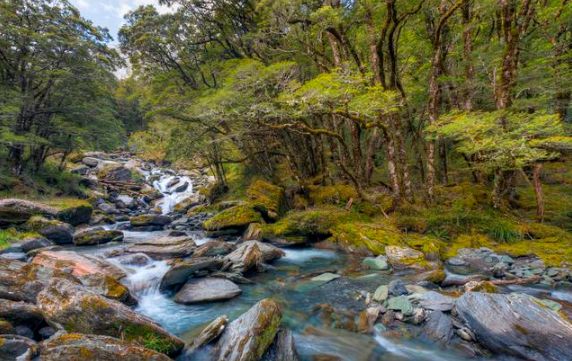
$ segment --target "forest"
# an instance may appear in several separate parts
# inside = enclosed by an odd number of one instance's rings
[[[572,360],[572,131],[572,3],[567,0],[152,0],[125,13],[117,35],[85,17],[70,0],[0,0],[0,280],[16,286],[8,269],[42,266],[51,270],[38,295],[13,297],[13,286],[0,286],[0,358],[14,356],[14,345],[43,360],[72,360],[77,347],[90,349],[88,359],[115,357],[129,347],[135,360],[353,360],[445,360],[475,359]],[[97,295],[131,307],[133,316],[110,306],[122,326],[117,331],[81,307],[68,310],[52,285],[61,281],[62,261],[81,285],[58,285],[70,295],[101,291],[93,277],[110,276],[123,296]],[[24,301],[43,315],[25,322],[27,342],[2,334],[18,334],[13,305],[1,305],[4,300]],[[133,276],[141,277],[163,302],[153,309]],[[189,316],[203,301],[213,317]],[[62,324],[64,333],[88,335],[72,342],[54,324]],[[89,247],[102,247],[95,262]],[[119,260],[138,254],[147,261]],[[149,279],[152,267],[161,274],[158,280]],[[47,338],[39,331],[47,327],[55,330]],[[83,268],[97,270],[86,280]],[[150,317],[153,327],[135,318]],[[170,312],[181,317],[178,322],[167,317]],[[4,322],[15,328],[5,333]],[[115,345],[105,352],[101,344]]]

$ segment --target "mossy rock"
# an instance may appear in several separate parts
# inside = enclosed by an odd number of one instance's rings
[[[366,248],[375,255],[385,254],[385,247],[388,245],[401,245],[403,242],[403,234],[395,227],[387,222],[371,223],[373,222],[348,222],[335,225],[332,229],[332,235],[331,240],[346,247],[353,248]]]
[[[251,183],[246,192],[249,199],[254,208],[259,211],[270,220],[276,221],[279,216],[283,214],[286,208],[285,196],[283,188],[262,180],[256,180]]]
[[[73,227],[66,223],[53,219],[48,219],[41,216],[33,216],[28,220],[23,228],[29,231],[38,233],[57,244],[70,244],[73,240]]]
[[[248,204],[243,205],[237,205],[224,210],[213,217],[203,222],[204,229],[212,234],[242,234],[247,228],[250,223],[259,223],[263,222],[261,214],[254,209],[252,205]]]
[[[56,217],[60,220],[75,226],[89,223],[93,212],[93,207],[88,201],[84,200],[77,200],[73,199],[71,200],[67,200],[56,202],[49,202],[47,203],[57,208],[58,210]]]
[[[358,195],[353,186],[342,184],[334,184],[336,185],[318,186],[311,185],[306,187],[308,191],[308,195],[311,202],[316,205],[323,205],[327,204],[338,205],[345,205],[351,199],[357,199]]]
[[[111,242],[119,242],[123,241],[124,235],[122,231],[116,230],[112,230],[97,229],[93,230],[88,230],[78,233],[74,235],[73,243],[77,246],[81,246],[96,245],[103,244]]]

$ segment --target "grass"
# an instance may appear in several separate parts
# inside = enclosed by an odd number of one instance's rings
[[[10,228],[6,229],[0,229],[0,250],[8,248],[12,244],[24,239],[40,237],[40,235],[34,232],[23,232],[19,231],[14,228]]]

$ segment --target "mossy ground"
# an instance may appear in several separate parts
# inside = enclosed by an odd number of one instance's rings
[[[40,235],[34,232],[25,232],[19,231],[14,228],[10,228],[6,229],[0,229],[0,250],[10,247],[10,245],[24,239],[41,237]]]
[[[203,227],[208,231],[215,231],[232,228],[246,228],[251,223],[263,222],[261,214],[255,210],[252,204],[246,203],[248,204],[239,205],[226,209],[204,222]]]

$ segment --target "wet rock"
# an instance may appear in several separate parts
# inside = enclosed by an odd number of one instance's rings
[[[42,361],[61,361],[88,360],[100,360],[153,361],[169,361],[171,359],[163,354],[116,338],[99,335],[91,335],[76,333],[69,333],[67,334],[61,334],[42,343],[40,349],[40,357]]]
[[[27,260],[27,256],[26,253],[20,252],[6,252],[0,254],[0,258],[11,260],[15,260],[24,262]]]
[[[242,237],[245,241],[252,240],[261,241],[262,239],[262,227],[260,223],[251,223],[245,231]]]
[[[359,316],[358,331],[362,333],[370,333],[373,331],[374,325],[376,321],[381,313],[382,307],[368,307],[367,309],[361,312]]]
[[[149,319],[136,313],[126,306],[116,301],[111,300],[87,290],[83,287],[62,279],[55,279],[37,295],[37,304],[46,318],[52,323],[61,325],[66,331],[119,337],[128,342],[135,342],[141,345],[147,345],[151,348],[169,355],[176,355],[184,345],[183,341],[172,335]]]
[[[167,216],[161,215],[151,214],[142,215],[136,216],[130,218],[130,223],[132,227],[158,226],[164,226],[171,223],[171,218]]]
[[[491,282],[489,281],[470,281],[465,284],[464,287],[465,292],[478,292],[493,293],[497,293],[498,291],[498,287]]]
[[[0,335],[0,360],[7,361],[31,361],[37,354],[38,348],[36,342],[28,338],[16,335]]]
[[[485,280],[489,277],[477,274],[473,275],[462,275],[447,273],[445,279],[441,282],[441,286],[443,287],[458,286],[462,286],[467,283],[471,281],[478,281]]]
[[[230,323],[216,345],[213,359],[220,361],[255,361],[261,359],[264,354],[273,341],[277,332],[282,317],[280,309],[277,303],[271,299],[263,299],[256,304],[249,310],[237,319]]]
[[[190,209],[203,203],[206,201],[205,196],[199,193],[195,193],[190,196],[184,200],[176,204],[174,208],[174,211],[178,213],[185,213]]]
[[[215,240],[211,240],[198,247],[193,253],[193,257],[208,257],[223,256],[228,254],[233,251],[235,246],[231,243]]]
[[[75,252],[69,251],[46,251],[38,253],[31,262],[46,267],[61,270],[71,270],[71,272],[74,276],[79,277],[96,274],[100,274],[107,275],[116,279],[120,279],[126,276],[125,272],[111,263],[96,257],[85,254],[81,255]]]
[[[222,278],[227,279],[235,283],[240,284],[254,284],[255,282],[246,278],[240,274],[236,273],[222,272],[216,272],[211,274],[210,273],[210,277]]]
[[[386,246],[385,251],[388,261],[392,267],[399,270],[400,269],[412,268],[421,269],[425,268],[427,261],[426,261],[422,252],[407,247],[391,246]]]
[[[373,296],[373,300],[380,303],[384,302],[388,298],[389,294],[389,289],[387,285],[380,285],[375,291]]]
[[[318,282],[316,283],[324,284],[334,280],[341,277],[340,275],[332,273],[327,272],[319,275],[312,278],[311,279],[312,282]]]
[[[102,229],[92,229],[78,232],[74,235],[73,242],[76,246],[81,246],[96,245],[103,244],[111,242],[120,242],[124,240],[124,235],[122,231],[114,230],[107,230],[100,228]]]
[[[413,314],[414,309],[412,304],[410,300],[405,296],[399,296],[397,297],[393,297],[388,299],[387,305],[387,309],[401,312],[405,316],[409,316]]]
[[[287,329],[280,329],[276,335],[274,341],[269,348],[261,361],[299,361],[299,357],[296,348],[293,335],[291,331]]]
[[[26,223],[25,227],[29,230],[37,232],[49,240],[57,244],[70,244],[73,240],[73,227],[66,223],[56,220],[52,220],[39,216],[32,216]]]
[[[46,217],[52,218],[56,216],[58,211],[56,209],[37,202],[19,199],[4,199],[0,201],[0,227],[23,224],[35,215],[40,215]]]
[[[389,266],[387,262],[387,257],[380,255],[382,256],[374,257],[367,257],[362,261],[362,265],[366,268],[374,270],[385,270],[389,269]]]
[[[184,182],[183,184],[177,187],[173,190],[173,193],[179,193],[184,192],[188,189],[189,185],[189,183],[188,182]]]
[[[192,304],[197,303],[228,300],[237,296],[242,293],[241,289],[231,281],[220,278],[207,278],[190,279],[175,296],[174,301],[183,304]]]
[[[45,340],[51,337],[57,332],[53,327],[47,326],[45,327],[43,327],[38,330],[38,334],[40,338],[40,339]]]
[[[473,332],[478,342],[492,351],[502,354],[507,354],[529,360],[549,360],[554,361],[567,359],[572,353],[572,324],[565,320],[557,313],[544,306],[539,300],[531,296],[522,294],[495,294],[468,292],[458,299],[456,303],[456,310],[459,317]]]
[[[132,254],[129,254],[113,258],[114,261],[127,266],[145,266],[149,264],[153,261],[150,257],[143,253],[136,253]]]
[[[429,310],[446,311],[450,311],[454,308],[455,301],[452,297],[446,296],[434,291],[429,291],[421,294],[417,293],[410,296],[410,299],[416,304],[424,308]]]
[[[423,326],[422,333],[424,336],[437,343],[441,345],[447,345],[450,341],[453,335],[453,324],[450,316],[440,311],[432,311],[427,317]]]
[[[163,291],[174,289],[178,289],[182,285],[194,274],[201,271],[214,271],[219,269],[222,265],[222,260],[213,258],[208,258],[192,258],[191,259],[175,263],[171,269],[163,276],[160,286],[160,290]]]
[[[0,299],[0,319],[10,322],[10,324],[17,327],[23,325],[30,329],[31,329],[32,334],[30,338],[34,337],[33,330],[37,329],[45,323],[44,318],[40,310],[33,304],[25,302],[17,302],[4,299]]]
[[[63,222],[76,226],[89,223],[93,212],[93,207],[89,203],[85,202],[79,202],[79,204],[71,206],[67,206],[59,210],[57,214],[56,213],[56,218]]]
[[[118,208],[127,208],[132,209],[136,207],[137,203],[136,199],[130,196],[126,195],[120,195],[116,197],[115,203]]]
[[[388,290],[390,295],[395,296],[407,295],[408,291],[405,284],[402,280],[393,280],[389,283],[388,288]]]
[[[460,273],[474,273],[497,274],[500,278],[514,261],[511,257],[497,254],[487,248],[483,247],[478,249],[472,248],[462,248],[457,251],[457,255],[447,261],[447,264]]]
[[[286,254],[280,249],[271,245],[257,241],[248,241],[239,245],[236,250],[229,254],[224,258],[226,263],[230,265],[230,268],[234,271],[242,272],[243,273],[255,268],[261,271],[262,264],[284,256]]]
[[[217,318],[208,325],[197,335],[186,349],[185,355],[188,359],[194,351],[210,343],[218,338],[223,332],[225,330],[229,320],[228,321],[228,316],[224,315]]]
[[[45,238],[32,238],[30,239],[26,239],[20,242],[20,246],[23,252],[27,253],[33,250],[46,247],[52,246],[54,243]]]
[[[114,162],[101,162],[98,166],[98,172],[97,176],[107,181],[113,182],[132,183],[133,181],[133,175],[131,171],[118,163]]]
[[[108,203],[103,202],[103,203],[98,204],[97,207],[100,211],[108,215],[113,215],[118,214],[120,213],[118,209],[115,206]]]
[[[183,258],[191,255],[196,247],[196,246],[192,238],[186,237],[166,237],[158,239],[149,242],[143,242],[130,246],[125,249],[125,252],[130,253],[142,253],[147,255],[154,259],[158,259],[162,260],[164,259]]]
[[[14,329],[15,334],[21,336],[31,339],[34,339],[34,333],[31,328],[28,327],[23,325],[19,325],[21,326],[16,326]]]

